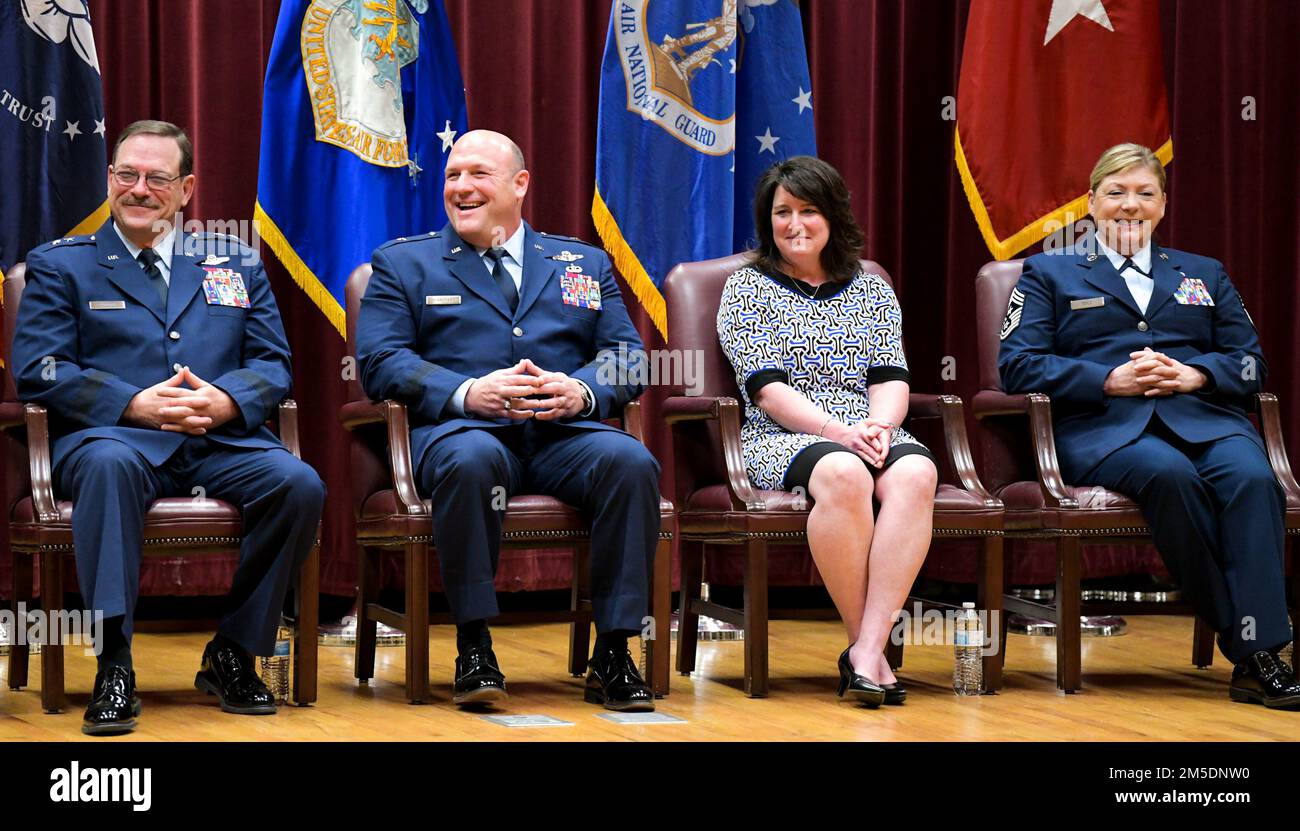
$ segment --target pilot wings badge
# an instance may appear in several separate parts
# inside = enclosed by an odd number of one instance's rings
[[[400,71],[419,57],[419,30],[412,17],[411,6],[421,13],[427,11],[428,0],[313,0],[304,15],[301,30],[301,46],[304,74],[313,111],[316,139],[346,149],[369,163],[384,167],[409,167],[409,157]]]

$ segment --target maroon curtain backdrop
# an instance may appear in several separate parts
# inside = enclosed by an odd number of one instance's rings
[[[869,242],[865,253],[891,270],[904,309],[906,340],[917,388],[971,396],[976,391],[972,279],[987,255],[961,190],[952,159],[953,122],[944,120],[945,96],[955,96],[968,1],[803,0],[803,15],[812,75],[820,154],[844,172]],[[1159,233],[1164,243],[1222,259],[1257,322],[1271,369],[1268,387],[1282,398],[1287,440],[1300,443],[1300,367],[1296,363],[1300,217],[1300,7],[1288,0],[1248,0],[1227,4],[1161,1],[1164,55],[1175,137],[1168,215]],[[110,136],[138,117],[166,118],[188,127],[195,142],[199,188],[188,213],[198,219],[249,219],[256,189],[263,70],[278,12],[278,0],[91,0]],[[597,93],[610,1],[446,0],[468,93],[470,125],[507,131],[524,147],[534,177],[524,216],[541,229],[597,240],[589,215],[593,186]],[[331,487],[324,538],[323,591],[351,595],[355,581],[345,443],[335,416],[344,392],[339,373],[344,344],[272,259],[268,268],[295,354],[295,395],[303,409],[304,454]],[[163,564],[145,579],[146,592],[174,594],[219,592],[229,578],[229,565]],[[1150,552],[1103,548],[1088,561],[1096,573],[1119,573],[1154,561]],[[807,583],[815,579],[806,555],[774,554],[773,579]],[[930,575],[969,579],[968,559],[939,554],[926,566]],[[1041,565],[1020,573],[1020,579],[1048,582]],[[941,377],[944,357],[955,358],[955,379]],[[1245,96],[1253,98],[1254,119],[1242,119]],[[724,563],[717,563],[716,580],[737,574]],[[638,317],[643,336],[653,331],[643,314]],[[1122,67],[1097,66],[1079,71],[1122,71]]]

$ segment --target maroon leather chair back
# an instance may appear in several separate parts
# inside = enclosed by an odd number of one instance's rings
[[[383,424],[348,432],[350,447],[351,474],[350,483],[355,512],[359,517],[361,506],[367,497],[379,491],[391,488],[391,477],[387,466],[386,433]],[[361,301],[373,271],[369,262],[360,265],[350,274],[345,286],[347,354],[355,363],[356,355],[356,329]],[[359,366],[354,365],[354,374],[347,382],[348,402],[356,402],[369,400],[361,384]]]
[[[16,387],[13,376],[12,345],[17,326],[18,309],[25,286],[25,263],[20,262],[15,264],[4,276],[3,293],[4,334],[1,354],[4,362],[2,402],[18,402]]]
[[[998,364],[998,356],[1001,342],[1000,331],[1012,291],[1018,282],[1022,269],[1023,259],[990,262],[981,268],[976,279],[977,346],[980,389],[998,392],[1003,391]],[[1029,438],[1028,420],[1017,418],[985,418],[978,433],[983,460],[982,476],[986,485],[996,491],[1011,482],[1037,479]]]
[[[668,321],[668,349],[684,356],[697,349],[699,354],[697,385],[701,396],[741,398],[735,379],[735,372],[720,346],[715,323],[726,279],[750,260],[747,252],[710,260],[679,264],[670,272],[663,285]],[[725,470],[721,468],[716,447],[720,446],[716,426],[710,423],[707,437],[694,430],[678,431],[689,445],[673,458],[680,491],[683,486],[690,490],[702,485],[725,481]],[[863,270],[881,275],[892,286],[892,279],[880,265],[871,260],[861,260]],[[683,384],[668,387],[668,395],[685,395]]]
[[[349,276],[345,286],[346,335],[348,354],[355,361],[355,329],[359,314],[360,303],[368,285],[372,272],[372,265],[368,261],[356,267]],[[367,397],[362,386],[358,368],[348,382],[347,401],[365,401]]]
[[[12,345],[17,328],[18,309],[25,286],[25,263],[20,262],[12,266],[5,276],[3,284],[3,336],[0,340],[0,356],[4,360],[3,383],[0,401],[14,408],[20,408],[13,372]],[[23,431],[17,428],[6,433],[0,442],[3,446],[7,502],[4,517],[10,517],[15,504],[30,494],[29,460]]]

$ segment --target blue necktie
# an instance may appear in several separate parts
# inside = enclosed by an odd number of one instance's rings
[[[506,301],[512,313],[517,309],[519,298],[518,290],[504,265],[504,258],[507,254],[504,248],[494,247],[488,249],[485,253],[494,263],[491,273],[493,278]]]

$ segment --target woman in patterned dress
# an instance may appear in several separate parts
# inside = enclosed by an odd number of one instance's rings
[[[908,406],[909,375],[902,345],[900,309],[891,288],[880,276],[862,271],[858,257],[864,240],[850,210],[848,190],[835,168],[813,157],[799,155],[773,166],[760,179],[754,204],[758,244],[748,265],[728,277],[717,320],[720,342],[734,369],[745,405],[742,445],[748,474],[756,488],[805,492],[814,500],[806,528],[811,553],[846,628],[849,646],[839,659],[841,699],[847,694],[871,707],[904,702],[905,692],[888,665],[883,651],[895,620],[929,548],[937,470],[932,453],[900,427]]]

